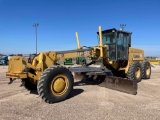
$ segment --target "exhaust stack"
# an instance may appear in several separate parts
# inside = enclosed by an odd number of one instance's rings
[[[103,58],[103,50],[102,37],[102,28],[103,27],[99,26],[99,38],[100,42],[99,40],[100,53],[100,57]]]
[[[77,44],[77,49],[81,49],[80,43],[78,35],[78,32],[76,32],[76,36]]]

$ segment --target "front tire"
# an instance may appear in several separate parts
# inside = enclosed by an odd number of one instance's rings
[[[134,61],[130,64],[128,72],[128,79],[133,80],[137,80],[135,81],[140,82],[142,78],[142,71],[141,64],[139,63],[140,62]]]
[[[52,103],[59,102],[64,100],[68,97],[71,92],[73,88],[73,85],[74,81],[72,73],[65,67],[61,66],[53,66],[46,69],[45,70],[41,75],[39,80],[37,86],[38,93],[43,100],[48,103]]]

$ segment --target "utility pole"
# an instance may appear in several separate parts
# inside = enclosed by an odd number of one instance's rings
[[[120,29],[123,30],[124,30],[124,27],[126,27],[126,24],[120,24]]]
[[[37,28],[39,25],[39,23],[36,23],[32,26],[35,27],[36,40],[36,55],[37,53]]]

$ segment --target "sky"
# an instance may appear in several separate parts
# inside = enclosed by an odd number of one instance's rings
[[[120,28],[120,24],[126,24],[125,30],[131,32],[132,32],[132,47],[137,48],[143,49],[145,52],[145,56],[156,56],[160,57],[160,0],[0,0],[0,53],[7,54],[14,54],[23,53],[21,54],[35,53],[36,49],[36,38],[35,29],[33,26],[34,23],[39,23],[37,30],[38,52],[55,51],[77,49],[76,39],[75,32],[78,32],[81,46],[94,46],[98,45],[98,41],[97,36],[98,26],[102,26],[102,30],[113,28]]]

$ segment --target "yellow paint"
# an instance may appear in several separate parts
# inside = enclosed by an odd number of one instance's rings
[[[10,58],[8,70],[8,72],[13,73],[21,73],[24,69],[24,67],[22,63],[22,57],[20,56],[12,56],[14,57]]]
[[[155,65],[159,65],[160,64],[160,60],[157,60],[151,59],[147,61],[151,62],[149,63]]]
[[[79,37],[78,36],[78,32],[76,32],[76,34],[77,46],[78,49],[81,49],[80,44]]]
[[[136,73],[136,78],[139,78],[141,73],[140,68],[138,67],[137,66],[136,71],[135,75]]]
[[[53,95],[54,94],[56,96],[61,96],[67,91],[69,84],[68,78],[65,76],[60,74],[60,75],[55,76],[52,81],[50,85],[50,89]]]
[[[19,73],[14,73],[6,72],[6,77],[9,78],[27,78],[28,76],[27,77],[27,72]]]
[[[133,48],[129,48],[129,61],[133,61],[134,60],[139,61],[143,61],[144,59],[144,50]]]
[[[148,76],[151,72],[151,70],[150,66],[147,66],[146,69],[146,73]]]
[[[102,28],[103,27],[99,26],[99,42],[100,54],[101,59],[102,58],[104,54],[103,55],[103,50],[102,37]]]

